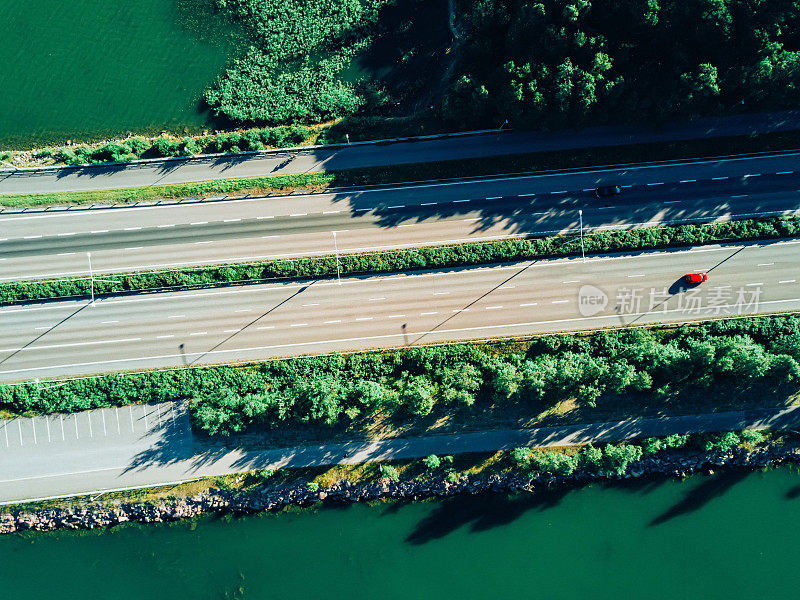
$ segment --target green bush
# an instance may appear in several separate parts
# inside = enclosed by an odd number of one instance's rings
[[[381,476],[395,482],[399,481],[400,478],[397,469],[391,465],[381,465],[380,468]]]
[[[627,470],[630,464],[640,459],[643,453],[642,448],[637,445],[629,444],[621,444],[617,446],[609,445],[605,447],[603,454],[603,466],[605,470],[610,471],[618,475],[623,475]]]
[[[378,21],[378,8],[386,2],[382,0],[340,0],[334,3],[322,4],[313,0],[217,0],[217,5],[240,23],[251,35],[252,43],[242,55],[232,62],[205,95],[205,100],[216,113],[234,121],[279,124],[290,122],[318,122],[351,114],[357,111],[365,101],[354,86],[339,77],[357,53],[369,45]]]
[[[514,449],[510,455],[512,465],[517,469],[532,477],[540,475],[554,475],[569,476],[579,469],[598,475],[614,474],[620,476],[628,472],[630,465],[638,461],[644,456],[657,454],[665,449],[684,447],[691,437],[700,449],[726,451],[736,446],[743,440],[755,446],[764,443],[768,436],[755,430],[745,430],[741,432],[725,432],[714,434],[700,434],[692,436],[686,434],[676,434],[617,444],[606,444],[598,448],[589,443],[573,455],[544,450],[532,451],[524,447]]]
[[[423,463],[428,470],[434,470],[440,467],[441,463],[439,457],[434,454],[431,454],[423,459]]]
[[[567,455],[562,453],[540,450],[531,453],[528,463],[528,467],[532,472],[563,476],[569,476],[579,467],[579,456],[575,455]]]
[[[750,444],[757,445],[762,443],[767,440],[767,436],[764,432],[750,429],[751,430],[743,430],[739,435],[742,441]]]
[[[254,472],[253,475],[254,477],[261,481],[265,481],[273,477],[276,471],[272,469],[262,469]]]
[[[511,455],[511,459],[513,463],[517,468],[524,469],[528,467],[530,463],[531,458],[531,452],[530,448],[526,447],[517,447],[512,450]]]
[[[725,432],[718,434],[706,434],[701,436],[702,444],[702,448],[707,451],[714,451],[725,452],[737,446],[741,443],[741,439],[739,435],[734,432]]]

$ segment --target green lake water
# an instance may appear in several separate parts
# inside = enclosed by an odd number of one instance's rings
[[[74,2],[59,0],[27,0],[18,3],[7,0],[1,3],[0,35],[4,48],[0,66],[0,147],[28,147],[72,140],[98,139],[142,132],[159,133],[163,128],[176,133],[200,130],[209,124],[209,116],[200,105],[203,90],[212,83],[234,51],[232,27],[222,17],[212,15],[203,0],[138,0],[134,3],[115,0],[81,0]]]
[[[697,477],[685,482],[638,483],[624,486],[599,486],[547,496],[461,498],[442,502],[336,507],[260,516],[201,520],[170,525],[120,527],[105,531],[18,535],[0,538],[0,579],[4,597],[20,600],[44,598],[199,599],[345,598],[349,599],[534,598],[582,599],[661,598],[797,598],[800,587],[797,542],[800,537],[800,475],[789,468],[762,473]]]

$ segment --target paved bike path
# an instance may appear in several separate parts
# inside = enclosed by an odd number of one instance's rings
[[[94,410],[75,414],[0,421],[0,504],[35,499],[93,493],[125,488],[162,485],[200,477],[221,475],[261,468],[305,467],[422,457],[427,455],[504,450],[519,446],[543,447],[619,441],[636,438],[695,432],[791,427],[800,425],[800,406],[657,418],[646,418],[600,423],[454,434],[364,442],[357,441],[258,451],[206,447],[193,436],[184,404],[169,403]]]
[[[136,187],[219,179],[332,171],[355,168],[498,156],[532,152],[714,138],[796,130],[800,129],[800,110],[703,118],[666,124],[658,130],[639,127],[603,126],[555,132],[494,132],[481,135],[458,135],[436,139],[414,139],[410,141],[386,141],[270,151],[260,153],[166,159],[127,164],[97,165],[84,167],[0,169],[0,194],[39,193]]]

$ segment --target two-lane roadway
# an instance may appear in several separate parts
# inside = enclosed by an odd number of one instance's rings
[[[91,252],[95,271],[109,273],[133,270],[328,254],[333,251],[333,231],[341,252],[376,251],[393,248],[497,239],[555,232],[576,232],[579,224],[578,210],[582,210],[586,229],[638,227],[657,224],[800,213],[800,155],[791,153],[763,157],[696,161],[529,176],[441,182],[350,192],[235,199],[179,204],[13,211],[0,212],[0,281],[88,275],[87,252]],[[622,186],[622,195],[607,199],[595,199],[593,189],[608,182]]]

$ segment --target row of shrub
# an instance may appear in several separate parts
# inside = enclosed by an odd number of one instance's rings
[[[512,464],[518,469],[531,476],[542,475],[569,476],[579,470],[597,474],[624,475],[630,465],[643,457],[651,456],[668,449],[677,448],[699,451],[716,451],[725,452],[742,444],[758,445],[768,439],[764,433],[754,430],[745,430],[737,433],[732,431],[717,433],[689,434],[676,434],[663,437],[647,438],[617,445],[609,444],[598,447],[591,444],[567,451],[557,450],[533,449],[526,447],[515,448],[511,454]]]
[[[138,159],[201,155],[202,154],[235,153],[275,148],[296,146],[304,142],[314,133],[313,129],[299,125],[249,129],[242,133],[234,132],[223,132],[212,135],[196,137],[186,137],[180,140],[162,136],[151,140],[140,137],[134,137],[121,141],[114,141],[98,147],[87,146],[65,147],[55,150],[46,149],[38,152],[36,157],[43,158],[51,157],[56,161],[69,165],[92,164],[111,162],[126,162]]]
[[[575,400],[584,407],[621,397],[641,399],[643,403],[664,402],[686,392],[702,391],[702,396],[730,399],[731,393],[757,393],[759,386],[793,393],[800,379],[800,316],[768,316],[707,322],[678,328],[616,330],[585,335],[544,336],[512,349],[500,344],[456,344],[388,351],[277,360],[250,365],[106,375],[63,382],[59,385],[27,384],[0,386],[0,408],[17,414],[80,410],[95,407],[188,398],[195,426],[211,435],[228,435],[254,427],[277,428],[312,425],[326,429],[368,423],[378,415],[410,423],[458,414],[466,418],[486,410],[518,409],[536,414],[564,400]]]
[[[543,237],[396,250],[379,253],[363,253],[339,255],[339,267],[342,274],[392,272],[416,269],[444,268],[575,255],[581,252],[580,237],[573,235],[555,235]],[[95,294],[109,294],[139,290],[210,286],[284,278],[308,278],[336,275],[337,259],[332,255],[318,257],[196,267],[164,271],[145,271],[110,275],[94,280]],[[774,217],[767,218],[596,232],[585,235],[583,241],[586,253],[598,253],[706,244],[726,240],[746,240],[786,238],[800,236],[800,217]],[[92,284],[90,278],[76,278],[9,282],[0,286],[0,304],[30,300],[88,295]]]

